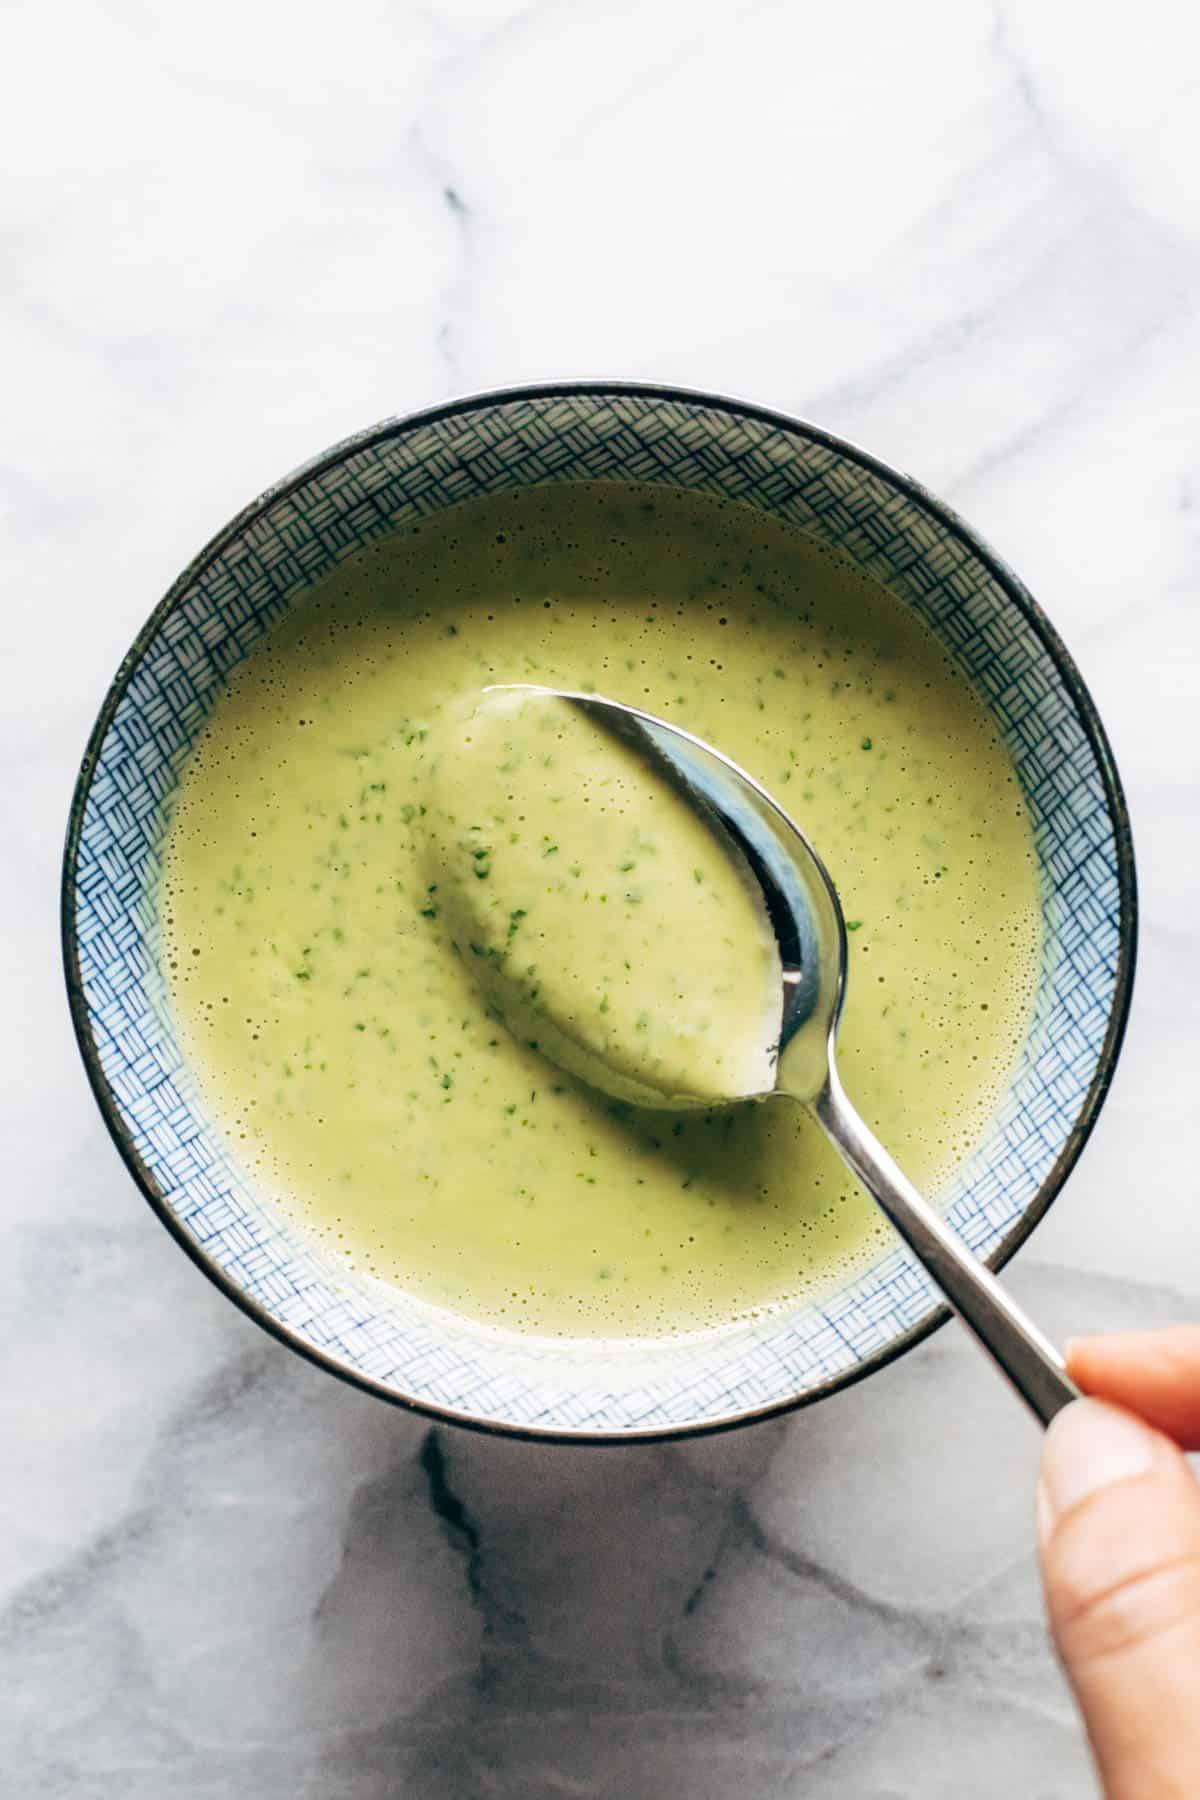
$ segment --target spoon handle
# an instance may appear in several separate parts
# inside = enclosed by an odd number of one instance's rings
[[[1043,1425],[1079,1395],[1058,1352],[1016,1305],[996,1279],[914,1187],[854,1110],[831,1063],[827,1084],[811,1104],[820,1124],[901,1237],[908,1244],[959,1316]]]

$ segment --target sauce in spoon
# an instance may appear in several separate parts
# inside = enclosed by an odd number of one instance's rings
[[[610,1095],[636,1103],[706,1106],[771,1089],[780,1027],[781,961],[759,887],[732,839],[696,811],[640,754],[564,699],[533,688],[505,687],[484,691],[474,708],[445,728],[431,777],[425,824],[430,881],[460,955],[514,1035]]]

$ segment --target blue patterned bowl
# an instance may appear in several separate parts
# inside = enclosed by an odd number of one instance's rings
[[[116,674],[87,749],[71,813],[63,887],[64,952],[71,1008],[88,1073],[109,1130],[147,1198],[189,1254],[234,1301],[291,1347],[370,1391],[450,1420],[524,1434],[603,1439],[665,1435],[727,1426],[819,1398],[878,1368],[945,1318],[925,1274],[899,1247],[825,1302],[686,1340],[630,1346],[510,1338],[345,1273],[267,1204],[235,1164],[199,1100],[165,1008],[155,921],[162,825],[182,763],[230,669],[312,582],[368,541],[472,495],[536,483],[619,477],[705,490],[751,504],[847,552],[919,613],[951,650],[1002,728],[1034,819],[1045,902],[1045,951],[1031,1033],[985,1142],[957,1178],[948,1200],[952,1221],[979,1255],[1002,1265],[1046,1210],[1081,1151],[1110,1083],[1128,1010],[1136,941],[1135,872],[1126,810],[1113,758],[1092,702],[1060,639],[1018,580],[966,525],[916,484],[830,434],[754,407],[687,392],[619,384],[577,384],[509,391],[455,403],[362,433],[308,464],[251,505],[197,557],[156,610]]]

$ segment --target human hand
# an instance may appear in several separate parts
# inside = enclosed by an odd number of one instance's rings
[[[1055,1418],[1046,1435],[1037,1500],[1039,1549],[1049,1617],[1055,1641],[1083,1715],[1107,1800],[1195,1800],[1200,1794],[1200,1489],[1179,1447],[1200,1450],[1200,1325],[1077,1340],[1068,1350],[1068,1371],[1088,1398],[1069,1406]]]

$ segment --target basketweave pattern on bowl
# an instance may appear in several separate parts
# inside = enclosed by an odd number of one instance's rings
[[[950,1218],[978,1254],[990,1255],[1020,1223],[1071,1137],[1098,1071],[1115,1005],[1122,926],[1117,824],[1095,747],[1044,637],[990,560],[916,488],[803,427],[698,398],[583,389],[499,396],[368,433],[311,465],[254,506],[184,576],[137,653],[92,763],[68,885],[87,1028],[119,1131],[159,1201],[230,1287],[320,1358],[403,1399],[515,1429],[599,1433],[694,1428],[769,1407],[848,1376],[927,1318],[937,1300],[923,1271],[899,1248],[824,1302],[691,1339],[627,1347],[513,1338],[444,1313],[368,1278],[347,1274],[276,1212],[235,1164],[200,1102],[176,1044],[159,974],[155,914],[161,834],[181,764],[228,672],[313,581],[374,537],[477,494],[549,481],[622,478],[691,487],[751,504],[846,552],[915,608],[950,649],[989,706],[1008,744],[1034,821],[1045,894],[1045,951],[1033,1028],[1005,1099],[982,1146],[949,1190]]]

